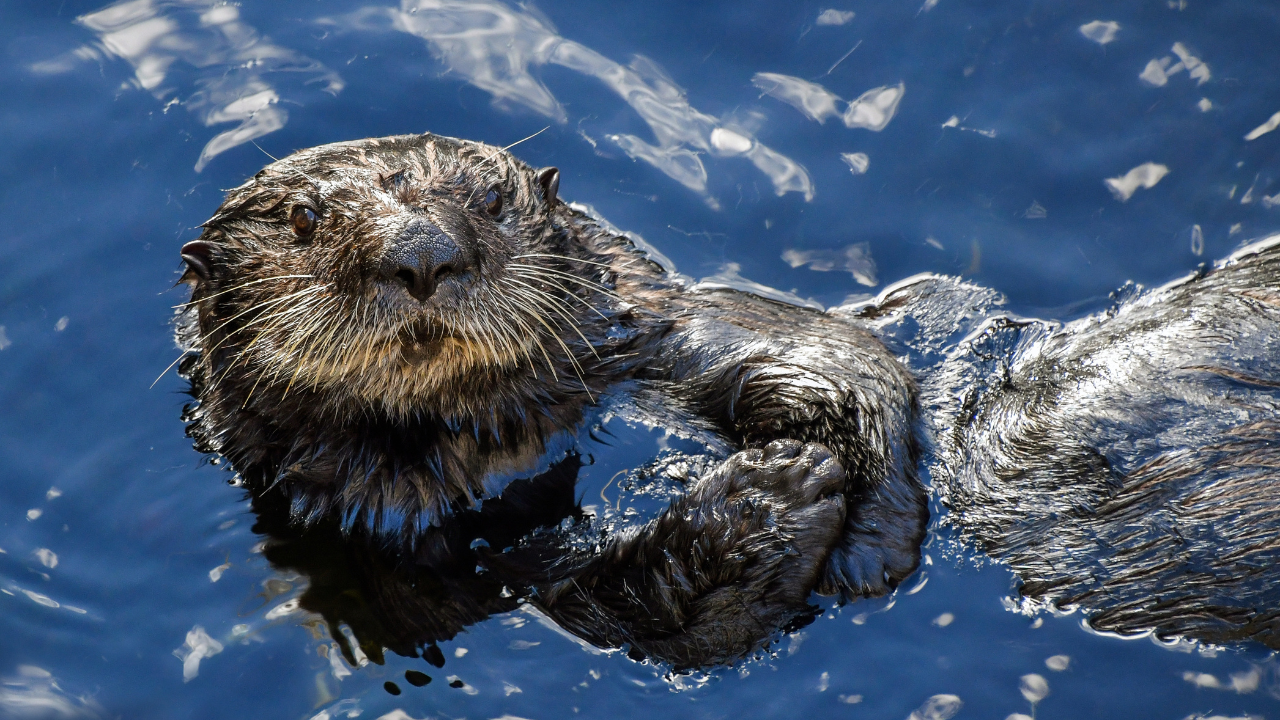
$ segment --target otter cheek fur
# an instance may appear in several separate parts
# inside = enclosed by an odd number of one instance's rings
[[[611,539],[599,553],[563,558],[557,568],[576,567],[566,586],[547,589],[542,601],[604,613],[595,595],[616,581],[643,597],[646,583],[679,632],[666,628],[661,652],[708,646],[707,633],[738,637],[730,652],[745,652],[768,624],[807,612],[810,589],[854,597],[884,594],[914,570],[929,513],[917,475],[916,386],[907,371],[856,321],[727,289],[699,291],[654,262],[621,233],[558,200],[559,171],[528,167],[500,148],[427,134],[339,143],[306,150],[273,163],[229,194],[200,237],[182,248],[193,296],[178,320],[179,341],[192,353],[181,366],[197,399],[186,414],[198,450],[227,457],[251,491],[284,495],[298,524],[336,517],[351,531],[413,545],[423,532],[501,492],[496,480],[533,474],[555,438],[577,431],[586,409],[617,390],[650,407],[677,407],[742,449],[713,474],[691,480],[689,493],[637,534]],[[583,633],[611,642],[644,642],[625,619],[627,608],[612,609],[614,631]],[[630,575],[653,552],[673,563],[667,581]],[[689,619],[699,606],[707,618],[738,616],[748,629]],[[722,613],[709,610],[730,588],[736,599]],[[723,567],[709,568],[707,553],[724,553]]]

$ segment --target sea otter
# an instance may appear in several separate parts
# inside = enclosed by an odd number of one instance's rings
[[[305,526],[335,519],[350,532],[397,545],[422,565],[448,564],[459,549],[453,520],[500,497],[514,478],[541,477],[594,406],[613,394],[676,413],[726,439],[738,452],[690,481],[688,492],[652,522],[585,549],[571,544],[492,547],[481,562],[530,589],[531,598],[567,626],[595,639],[686,666],[740,656],[780,626],[807,613],[812,589],[854,597],[885,594],[915,569],[928,517],[925,492],[918,478],[917,389],[912,376],[871,333],[850,319],[727,289],[696,290],[608,224],[558,200],[559,171],[529,167],[501,148],[427,134],[324,145],[274,162],[228,195],[199,238],[181,248],[192,296],[179,320],[180,343],[193,354],[181,365],[198,400],[186,413],[199,450],[226,457],[250,491],[287,497],[292,518]]]
[[[193,296],[177,322],[195,402],[186,412],[198,449],[227,457],[252,492],[273,561],[318,577],[329,572],[298,548],[342,545],[347,570],[331,583],[315,583],[303,601],[332,620],[360,624],[380,644],[407,653],[526,599],[580,637],[686,667],[733,660],[808,613],[811,590],[851,599],[887,593],[915,570],[929,512],[917,465],[925,468],[959,538],[1011,566],[1028,603],[1085,608],[1098,629],[1280,645],[1280,504],[1272,501],[1280,395],[1280,243],[1266,240],[1166,288],[1130,294],[1107,312],[1066,325],[1002,315],[998,294],[951,277],[921,276],[896,284],[870,302],[821,312],[729,289],[697,287],[657,261],[637,240],[558,198],[558,171],[528,167],[499,147],[423,134],[321,146],[277,161],[230,194],[198,238],[182,248]],[[583,518],[572,493],[577,464],[570,439],[602,404],[619,395],[661,417],[715,434],[735,451],[721,463],[689,472],[686,492],[649,523],[604,537],[574,536]],[[319,596],[349,597],[353,585],[373,610],[338,609]]]

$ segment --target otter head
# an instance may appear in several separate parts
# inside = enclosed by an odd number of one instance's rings
[[[551,167],[538,172],[496,147],[424,134],[317,146],[273,163],[228,195],[199,238],[181,248],[187,267],[183,280],[193,286],[192,304],[198,312],[200,362],[208,385],[229,384],[242,389],[247,405],[256,393],[265,403],[293,392],[313,392],[321,403],[384,411],[398,417],[434,411],[437,398],[467,393],[461,383],[488,382],[545,357],[573,316],[562,294],[569,292],[549,264],[565,251],[557,220],[558,171]]]

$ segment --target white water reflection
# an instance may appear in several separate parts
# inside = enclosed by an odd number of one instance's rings
[[[758,73],[752,77],[752,83],[766,94],[792,106],[811,119],[824,124],[827,118],[840,116],[841,112],[837,110],[836,103],[843,102],[841,98],[820,85],[800,78],[776,73]]]
[[[283,100],[299,102],[307,85],[331,94],[340,92],[345,84],[338,74],[311,58],[275,44],[240,19],[238,7],[218,0],[125,0],[77,18],[78,23],[98,34],[98,39],[63,56],[29,66],[33,73],[58,74],[71,71],[83,62],[122,58],[134,67],[134,79],[124,86],[145,90],[169,107],[178,104],[197,116],[206,126],[237,123],[236,127],[215,135],[204,147],[194,168],[199,171],[220,153],[284,127],[288,112],[278,104]],[[288,91],[277,85],[287,76],[291,78]]]
[[[1085,37],[1101,45],[1105,45],[1115,40],[1117,34],[1121,27],[1118,22],[1096,20],[1080,26],[1079,31]]]
[[[1280,112],[1276,112],[1266,122],[1249,132],[1244,138],[1247,141],[1252,141],[1280,127]],[[2,331],[3,327],[0,327],[0,331]]]
[[[992,129],[975,128],[962,125],[962,120],[957,116],[953,115],[940,126],[944,129],[952,128],[962,131],[973,132],[988,138],[995,138],[997,134],[996,130]]]
[[[494,1],[436,0],[403,0],[400,9],[370,6],[344,17],[323,19],[319,22],[336,29],[397,30],[423,39],[451,72],[492,95],[497,106],[522,106],[562,123],[569,119],[565,109],[532,70],[543,65],[557,65],[597,79],[624,100],[645,122],[653,134],[653,142],[628,133],[609,134],[604,137],[634,159],[644,161],[693,191],[706,195],[708,174],[701,155],[745,158],[770,179],[778,195],[796,191],[811,199],[814,189],[806,171],[797,163],[758,142],[749,131],[740,127],[725,127],[721,120],[697,110],[690,104],[683,89],[654,61],[637,55],[625,66],[579,43],[562,37],[548,19],[529,6],[514,8]]]
[[[80,718],[92,719],[104,717],[104,709],[91,698],[86,696],[73,697],[60,687],[52,673],[40,667],[29,665],[21,665],[16,668],[15,674],[0,681],[0,715],[13,719],[59,718],[65,720]]]
[[[866,173],[869,168],[870,160],[868,155],[864,153],[842,153],[841,158],[850,168],[851,172],[856,175],[861,175]]]
[[[52,608],[58,608],[62,605],[46,595],[33,591],[19,588],[19,592],[23,593],[30,600],[42,606]]]
[[[224,647],[222,643],[209,636],[202,626],[196,625],[187,634],[183,646],[173,651],[173,654],[183,662],[183,682],[188,682],[198,676],[200,662],[205,658],[213,656],[223,651]]]
[[[1183,680],[1199,688],[1230,691],[1240,694],[1247,694],[1255,692],[1259,687],[1263,675],[1258,667],[1252,667],[1247,671],[1231,674],[1227,680],[1221,680],[1212,674],[1200,672],[1187,671],[1182,674]]]
[[[1104,183],[1116,199],[1126,203],[1139,188],[1148,189],[1153,187],[1165,176],[1169,173],[1169,167],[1152,162],[1147,162],[1130,170],[1122,176],[1106,179]]]
[[[948,720],[956,715],[963,706],[963,702],[958,696],[950,694],[939,694],[931,697],[909,716],[908,720]]]
[[[824,123],[827,118],[839,116],[847,127],[881,131],[886,127],[896,113],[905,91],[905,84],[873,88],[847,104],[843,111],[838,110],[837,103],[844,103],[843,99],[821,85],[796,77],[775,73],[756,73],[751,82],[765,94],[791,105],[811,119]]]
[[[724,263],[716,274],[703,278],[689,288],[693,292],[726,288],[743,291],[789,304],[810,307],[823,312],[826,307],[816,300],[803,298],[793,293],[779,290],[745,278],[740,275],[741,266],[737,263]]]
[[[883,130],[892,119],[905,92],[905,84],[900,83],[895,86],[882,86],[868,91],[850,103],[843,117],[844,124],[850,128],[865,128],[877,132]]]
[[[1050,694],[1049,685],[1044,677],[1035,673],[1031,673],[1021,676],[1020,681],[1019,690],[1023,697],[1034,706]]]
[[[854,11],[845,11],[829,8],[821,11],[815,21],[816,25],[823,26],[835,26],[844,25],[850,22],[854,19],[855,15]]]
[[[850,245],[840,250],[804,250],[788,249],[782,253],[781,258],[793,268],[805,266],[812,270],[823,272],[836,270],[848,272],[861,285],[872,287],[879,283],[876,278],[876,266],[871,256],[868,243],[859,243]]]
[[[1182,42],[1176,42],[1172,47],[1172,51],[1179,61],[1174,62],[1174,57],[1170,56],[1150,60],[1138,77],[1146,84],[1157,87],[1161,87],[1167,84],[1170,77],[1184,70],[1188,71],[1191,78],[1196,80],[1198,85],[1202,85],[1212,77],[1209,67],[1199,58],[1194,56]]]
[[[1069,655],[1060,654],[1046,658],[1045,663],[1047,668],[1056,672],[1061,672],[1066,670],[1070,667],[1071,659]]]
[[[212,569],[208,572],[208,576],[211,582],[218,582],[222,577],[226,570],[230,569],[232,563],[226,562]]]

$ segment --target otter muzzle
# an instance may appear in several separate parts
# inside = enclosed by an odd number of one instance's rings
[[[465,256],[454,240],[442,230],[423,218],[415,218],[391,241],[385,244],[379,269],[380,275],[385,282],[403,286],[413,298],[424,303],[433,296],[441,283],[451,275],[461,274],[466,268]]]

